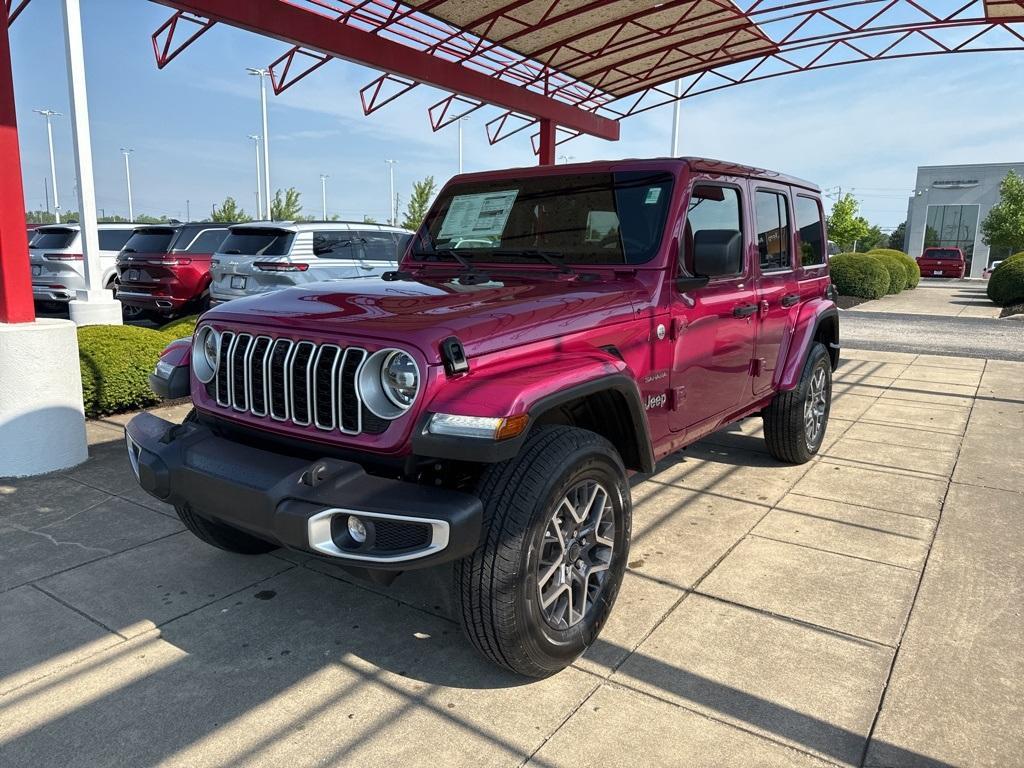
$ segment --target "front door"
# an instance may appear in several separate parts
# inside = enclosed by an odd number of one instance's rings
[[[800,303],[799,291],[795,277],[792,219],[788,188],[777,185],[763,185],[759,183],[754,188],[755,227],[758,256],[758,274],[756,281],[757,316],[753,387],[754,395],[766,394],[771,391],[779,369],[784,363]]]
[[[716,274],[705,287],[686,293],[674,290],[672,306],[674,350],[670,428],[700,434],[713,430],[724,417],[738,408],[742,400],[749,398],[751,360],[753,355],[756,306],[749,254],[749,234],[744,231],[744,186],[706,181],[698,179],[691,190],[678,269],[680,275],[695,275],[694,246],[711,239],[719,243],[735,238],[736,265],[726,274]]]

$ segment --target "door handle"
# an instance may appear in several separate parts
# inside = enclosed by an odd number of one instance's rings
[[[800,299],[800,294],[787,294],[781,298],[780,304],[784,307],[790,307],[798,303]]]
[[[748,304],[746,305],[740,305],[733,308],[732,313],[734,317],[742,318],[746,318],[751,316],[757,312],[758,308],[757,304]]]

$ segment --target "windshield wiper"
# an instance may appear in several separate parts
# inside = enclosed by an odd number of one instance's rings
[[[563,273],[569,274],[573,274],[577,271],[565,264],[563,255],[556,251],[544,251],[536,249],[497,249],[492,252],[498,255],[513,256],[522,256],[530,258],[535,258],[543,260]]]
[[[426,260],[432,257],[445,257],[457,262],[464,272],[465,277],[470,279],[472,283],[485,282],[489,281],[489,276],[485,273],[481,271],[468,259],[461,255],[451,248],[440,248],[429,251],[417,250],[413,252],[415,256],[420,256]]]

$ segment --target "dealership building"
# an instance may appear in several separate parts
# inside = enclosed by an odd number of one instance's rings
[[[983,242],[980,227],[991,208],[999,201],[999,184],[1011,170],[1024,177],[1024,162],[918,167],[914,192],[909,202],[904,250],[912,256],[919,257],[925,247],[938,246],[962,248],[967,260],[967,276],[981,277],[984,269],[993,261],[1009,256],[1007,249],[991,248]]]

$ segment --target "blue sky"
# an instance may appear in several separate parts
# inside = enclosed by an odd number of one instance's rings
[[[816,181],[824,188],[854,189],[869,220],[890,228],[903,220],[917,165],[1024,161],[1024,107],[1018,74],[1024,67],[1024,53],[950,55],[841,67],[741,86],[683,101],[680,153],[718,158],[772,168]],[[135,211],[184,218],[188,199],[194,219],[231,194],[251,213],[255,205],[254,149],[247,135],[260,132],[257,79],[246,75],[246,66],[265,66],[287,48],[284,44],[222,26],[215,27],[161,72],[154,63],[149,34],[170,15],[167,8],[138,0],[89,0],[82,4],[98,207],[110,214],[127,212],[122,146],[133,147],[132,170]],[[299,188],[307,213],[320,214],[320,173],[328,173],[328,214],[386,219],[388,199],[386,157],[397,159],[396,186],[405,198],[413,181],[432,173],[440,183],[457,171],[457,128],[431,132],[425,109],[444,95],[423,85],[369,117],[362,116],[357,89],[377,76],[371,69],[334,61],[279,96],[269,96],[272,186]],[[45,107],[69,114],[60,8],[57,0],[34,0],[10,30],[27,207],[44,207],[44,180],[49,174],[44,122],[32,109]],[[580,138],[558,148],[579,161],[603,158],[662,156],[670,149],[671,107],[624,121],[619,143]],[[528,132],[489,147],[483,126],[498,110],[479,110],[465,126],[464,153],[466,171],[534,164]],[[69,117],[54,122],[59,180],[64,208],[75,208]]]

